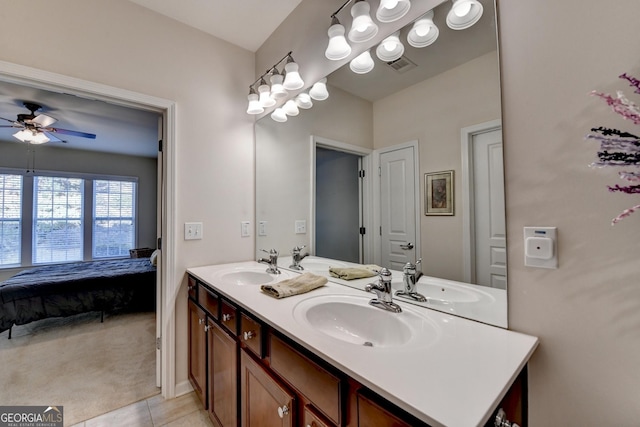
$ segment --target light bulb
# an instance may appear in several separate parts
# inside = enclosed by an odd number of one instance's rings
[[[299,114],[299,110],[297,105],[294,100],[291,99],[286,102],[282,108],[286,115],[289,116],[296,116]]]
[[[410,0],[381,0],[381,1],[376,13],[376,17],[380,22],[384,23],[388,23],[396,21],[405,16],[408,12],[411,6]]]
[[[271,116],[272,119],[277,122],[286,122],[287,120],[287,116],[283,109],[279,107],[275,109]]]
[[[345,33],[345,28],[339,22],[337,18],[333,17],[332,20],[332,24],[328,31],[329,41],[325,54],[327,59],[335,61],[343,59],[349,56],[351,52],[351,48],[344,35]]]
[[[348,38],[353,42],[364,42],[372,39],[378,33],[378,26],[373,21],[369,13],[370,9],[370,6],[368,2],[364,0],[358,0],[353,6],[351,10],[351,14],[353,18],[352,27],[348,34]]]
[[[397,44],[395,41],[391,40],[387,40],[382,44],[384,48],[387,52],[391,52],[396,48]]]
[[[297,63],[296,64],[290,56],[285,66],[285,77],[283,83],[284,89],[289,90],[296,90],[301,88],[304,86],[304,82],[301,77],[298,71],[299,67]]]
[[[274,69],[274,72],[270,78],[271,86],[271,97],[277,100],[278,99],[288,96],[288,92],[283,86],[283,82],[284,76],[279,73],[277,69]]]
[[[296,96],[295,101],[298,107],[304,109],[308,109],[312,107],[313,103],[311,97],[308,93],[304,92],[300,93]]]
[[[350,62],[350,69],[355,73],[360,74],[364,74],[369,72],[373,69],[375,64],[372,58],[369,49],[355,58]]]
[[[455,15],[459,17],[463,17],[470,13],[471,7],[471,3],[462,1],[460,2],[459,2],[453,6],[453,11]]]
[[[401,31],[397,31],[382,41],[378,46],[376,50],[376,54],[381,61],[388,62],[392,62],[398,59],[403,55],[404,51],[404,45],[400,41],[399,36]]]
[[[320,101],[325,100],[329,97],[329,94],[326,85],[327,79],[323,78],[314,84],[310,90],[309,94],[312,99]]]
[[[433,21],[434,13],[432,9],[416,20],[412,28],[407,35],[407,40],[410,45],[417,48],[427,47],[435,42],[439,35],[439,30]]]
[[[261,105],[266,108],[272,107],[276,104],[276,100],[271,97],[271,88],[265,82],[264,78],[262,78],[258,89],[260,106]]]
[[[480,20],[483,13],[483,5],[477,0],[452,0],[453,4],[448,14],[447,15],[446,22],[449,27],[454,30],[462,30],[470,27]]]

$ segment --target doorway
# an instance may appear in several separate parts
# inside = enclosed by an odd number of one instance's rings
[[[175,259],[173,244],[175,233],[173,222],[175,204],[173,191],[175,164],[175,102],[113,87],[90,82],[11,63],[0,62],[0,81],[49,91],[69,94],[131,108],[154,112],[162,115],[162,138],[164,142],[163,156],[159,157],[159,164],[161,181],[157,183],[160,195],[157,214],[162,248],[159,256],[158,267],[156,320],[157,342],[157,358],[160,362],[156,374],[156,384],[161,386],[163,397],[173,397],[175,393],[175,312],[165,308],[172,307],[178,285],[167,279],[174,277]]]

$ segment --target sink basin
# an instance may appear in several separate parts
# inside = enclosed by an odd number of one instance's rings
[[[423,277],[417,284],[417,291],[426,297],[428,300],[441,302],[462,303],[474,303],[489,299],[494,299],[491,295],[483,291],[474,289],[466,285],[456,285],[434,280],[425,281]],[[400,290],[404,288],[402,280],[392,280],[392,286],[394,290]],[[399,296],[400,299],[405,299]]]
[[[393,313],[372,306],[368,303],[371,297],[347,295],[323,295],[305,299],[296,305],[293,312],[294,317],[300,324],[308,326],[316,333],[350,344],[378,348],[420,345],[427,345],[436,341],[439,334],[436,324],[420,313],[404,306],[402,313]]]
[[[267,265],[264,267],[238,267],[218,272],[214,277],[215,283],[223,285],[261,285],[274,283],[291,277],[291,273],[284,271],[280,274],[271,274],[266,272]]]

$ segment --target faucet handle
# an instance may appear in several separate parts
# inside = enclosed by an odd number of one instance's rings
[[[302,251],[306,246],[307,245],[302,245],[304,246],[296,246],[292,249],[292,253],[296,253],[296,252],[298,253]]]
[[[275,255],[277,256],[279,254],[277,250],[275,249],[266,250],[264,249],[260,249],[260,251],[264,252],[270,255]]]

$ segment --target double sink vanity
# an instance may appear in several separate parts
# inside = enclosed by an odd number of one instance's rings
[[[484,290],[460,287],[422,277],[416,287],[427,299],[424,307],[397,297],[392,300],[402,309],[398,314],[368,304],[377,295],[363,290],[367,284],[379,281],[377,277],[345,281],[329,276],[329,267],[348,267],[354,264],[311,256],[302,260],[303,271],[288,270],[286,257],[280,260],[280,274],[269,274],[264,264],[253,261],[189,268],[189,374],[191,383],[207,408],[214,424],[220,426],[393,426],[471,426],[494,425],[495,412],[504,407],[513,422],[526,425],[526,365],[538,342],[536,338],[447,313],[441,306],[491,305],[491,294]],[[261,291],[260,286],[294,278],[304,271],[329,278],[325,286],[303,294],[277,299]],[[402,272],[393,272],[393,290],[402,286]],[[427,309],[428,304],[439,304],[440,310]]]

